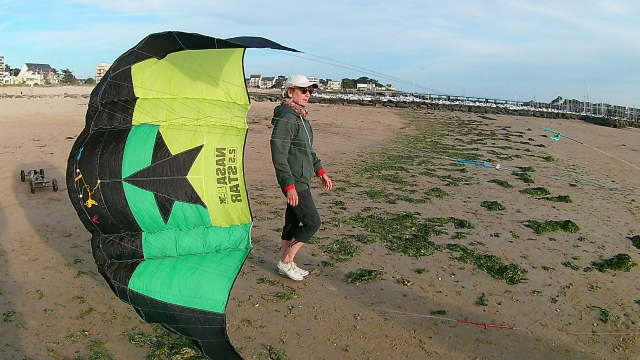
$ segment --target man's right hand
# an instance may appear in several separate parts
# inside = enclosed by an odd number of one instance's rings
[[[295,189],[291,189],[286,191],[287,199],[288,204],[294,207],[298,205],[298,195],[296,190]]]

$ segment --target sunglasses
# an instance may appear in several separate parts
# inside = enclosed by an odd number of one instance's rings
[[[312,94],[314,90],[312,89],[314,88],[308,89],[310,88],[296,88],[300,90],[303,95],[306,95],[307,93]]]

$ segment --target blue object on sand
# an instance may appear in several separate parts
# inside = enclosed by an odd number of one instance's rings
[[[561,133],[557,132],[545,127],[542,127],[542,129],[553,133],[557,135],[554,137],[552,137],[553,140],[558,141],[561,137],[562,136]]]
[[[457,159],[458,162],[470,164],[479,166],[483,166],[486,167],[488,162],[484,161],[482,163],[466,160],[461,159]]]

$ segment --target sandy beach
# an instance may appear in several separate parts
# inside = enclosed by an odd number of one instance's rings
[[[633,262],[640,263],[640,252],[630,239],[640,233],[640,128],[613,129],[579,121],[392,108],[312,104],[308,106],[316,140],[314,146],[334,182],[335,190],[324,193],[318,180],[313,191],[323,223],[314,244],[303,246],[296,263],[312,272],[302,283],[279,276],[274,264],[279,255],[279,234],[286,202],[277,187],[269,151],[270,121],[275,102],[254,102],[249,113],[245,161],[246,180],[254,221],[252,240],[254,247],[233,288],[227,308],[228,332],[235,347],[248,359],[638,359],[640,352],[640,269],[599,271],[592,263],[627,253]],[[0,313],[0,359],[143,359],[154,347],[152,326],[142,321],[131,307],[117,299],[97,271],[90,249],[90,236],[80,222],[68,198],[64,176],[69,149],[84,126],[87,98],[0,99]],[[525,271],[521,280],[513,284],[492,276],[479,265],[459,258],[464,252],[449,244],[462,245],[474,255],[492,255]],[[435,218],[444,219],[429,235],[434,251],[410,257],[392,242],[415,240],[426,224],[435,224]],[[41,169],[61,184],[58,193],[46,187],[31,195],[28,183],[20,182],[20,170]],[[572,221],[580,228],[574,232],[558,231],[535,234],[530,221]],[[400,227],[401,234],[385,234],[364,218],[383,224],[402,214],[413,214],[414,225]],[[382,278],[366,283],[348,283],[348,274],[359,269],[379,270]],[[455,154],[481,154],[500,169],[457,163]],[[34,94],[89,94],[90,87],[34,88]],[[527,183],[506,169],[531,168],[532,183]],[[30,94],[31,88],[3,87],[0,94]],[[547,195],[530,196],[519,191],[539,187],[549,190]],[[489,211],[482,202],[498,202],[505,210]],[[557,142],[542,126],[566,135]],[[452,146],[445,154],[439,147],[423,147],[434,142]],[[551,202],[547,196],[566,196],[571,202]],[[495,180],[507,181],[511,187],[502,187]],[[450,219],[467,220],[461,227]]]

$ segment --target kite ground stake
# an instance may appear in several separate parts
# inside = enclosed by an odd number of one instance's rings
[[[542,127],[542,129],[553,133],[557,135],[554,137],[552,137],[553,140],[558,141],[561,137],[562,136],[561,133],[557,132],[545,127]]]

